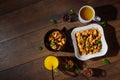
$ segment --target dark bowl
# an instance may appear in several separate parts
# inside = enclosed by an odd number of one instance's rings
[[[49,31],[48,31],[45,36],[44,39],[44,43],[46,48],[51,51],[55,51],[54,52],[63,50],[64,46],[65,48],[66,40],[66,36],[65,35],[61,30],[57,29],[53,29]],[[59,50],[52,49],[50,46],[49,37],[52,32],[55,32],[53,31],[58,31],[62,34],[65,39],[65,43],[61,49]]]

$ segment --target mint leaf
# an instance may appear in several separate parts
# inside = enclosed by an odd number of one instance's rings
[[[79,73],[79,69],[77,67],[75,70],[75,73],[79,74],[77,73]]]
[[[102,61],[106,64],[110,64],[110,61],[107,59],[102,59]]]
[[[53,42],[50,42],[50,45],[53,46],[55,45],[55,42],[51,41]]]
[[[86,42],[86,39],[83,39],[84,42]]]
[[[99,44],[101,42],[97,40],[96,39],[95,44]]]
[[[101,22],[101,24],[103,27],[107,25],[107,20],[106,22],[105,20]]]
[[[43,49],[42,46],[38,46],[38,50],[41,51]]]
[[[92,47],[90,46],[86,46],[86,48],[90,49]]]
[[[55,19],[51,19],[50,21],[52,24],[56,24],[57,22]]]
[[[67,64],[66,63],[65,67],[68,71],[70,68],[71,67]]]
[[[70,9],[69,13],[70,11],[70,14],[74,14],[75,12],[75,10],[74,9]]]

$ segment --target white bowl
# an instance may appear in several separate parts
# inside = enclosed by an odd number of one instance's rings
[[[106,42],[103,29],[101,25],[94,23],[95,24],[91,24],[86,26],[74,28],[72,32],[71,33],[72,40],[74,48],[75,54],[76,57],[80,60],[86,60],[96,57],[104,56],[106,53],[108,49],[108,46]],[[76,37],[75,36],[76,32],[81,32],[88,29],[92,29],[91,28],[99,29],[99,30],[102,35],[101,37],[102,49],[100,50],[101,51],[94,54],[92,54],[82,55],[84,56],[80,55],[78,46],[77,45]]]

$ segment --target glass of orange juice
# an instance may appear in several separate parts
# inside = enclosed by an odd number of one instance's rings
[[[59,65],[59,61],[58,61],[57,57],[53,56],[47,56],[44,61],[44,66],[46,69],[51,71],[57,69],[58,65]]]

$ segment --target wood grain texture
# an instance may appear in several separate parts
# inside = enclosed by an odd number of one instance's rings
[[[13,79],[22,80],[50,80],[51,78],[51,74],[50,72],[45,70],[43,65],[43,61],[44,59],[47,55],[64,56],[74,56],[74,52],[70,53],[71,52],[52,52],[46,49],[44,45],[44,37],[47,31],[48,31],[54,28],[61,29],[65,28],[64,27],[68,30],[74,27],[86,25],[87,24],[83,24],[78,21],[70,23],[64,22],[61,19],[64,13],[69,12],[70,9],[73,8],[78,12],[79,8],[84,5],[87,4],[92,5],[95,9],[97,14],[102,17],[108,20],[108,24],[105,28],[104,26],[105,36],[108,43],[109,49],[106,56],[86,61],[87,65],[90,67],[96,68],[105,65],[102,67],[101,68],[106,70],[108,72],[108,76],[105,78],[100,78],[100,80],[109,80],[109,76],[111,80],[115,80],[113,79],[119,80],[119,67],[118,69],[120,58],[120,26],[120,9],[119,11],[120,5],[120,1],[118,0],[111,1],[107,0],[90,0],[92,1],[84,0],[70,0],[72,1],[66,0],[22,0],[24,1],[16,0],[1,0],[0,3],[0,80],[15,80]],[[56,76],[56,80],[66,80],[70,79],[75,80],[75,79],[68,76],[59,71],[59,72]],[[58,25],[53,25],[49,23],[49,20],[53,18],[58,21]],[[106,57],[111,63],[111,65],[106,65],[101,61],[101,60]],[[38,46],[42,45],[43,49],[44,50],[40,51],[38,50]],[[112,66],[115,65],[117,66],[114,66],[115,70],[113,69],[107,70],[107,68]],[[98,78],[90,78],[90,80],[95,80]],[[44,75],[48,77],[42,77],[40,76],[45,76]],[[116,73],[116,76],[112,76],[110,75],[115,75]],[[80,78],[75,78],[78,79]]]
[[[0,70],[3,70],[14,66],[28,62],[41,57],[44,56],[46,56],[53,53],[53,52],[50,51],[45,48],[44,43],[44,37],[47,31],[48,31],[55,28],[59,29],[63,29],[61,28],[66,27],[68,29],[70,29],[77,26],[82,26],[85,24],[81,24],[79,21],[72,23],[63,23],[60,21],[61,22],[56,25],[47,25],[50,27],[44,27],[44,28],[39,30],[20,37],[6,42],[1,43],[0,45],[0,49],[2,53],[0,54],[1,56],[0,55],[1,61],[0,63],[1,67],[0,65]],[[118,43],[114,42],[115,39],[113,39],[112,43],[109,44],[113,46],[113,47],[115,47],[114,43],[118,44],[119,43],[120,43],[119,37],[120,35],[119,36],[120,32],[120,29],[117,27],[120,26],[120,25],[116,25],[118,26],[114,26],[116,33],[116,36]],[[108,42],[109,40],[110,42],[111,36],[111,35],[108,34],[114,34],[111,32],[111,28],[110,31],[108,28],[104,30],[106,30],[106,32],[108,32],[106,37],[108,38]],[[74,53],[72,54],[68,52],[66,53],[68,54],[64,54],[64,52],[60,52],[62,53],[60,55],[58,54],[54,54],[57,56],[64,55],[64,56],[69,55],[73,55],[74,57]],[[119,59],[119,54],[120,54],[118,51],[118,56],[115,56],[114,59],[110,59],[115,61]],[[40,44],[43,48],[42,52],[37,49]],[[90,62],[90,64],[95,63],[100,62],[98,61],[96,62]],[[97,63],[100,65],[103,63]],[[113,51],[114,53],[114,48],[112,48],[113,49],[112,53]],[[115,37],[115,35],[113,36],[112,37]],[[118,21],[113,21],[116,22]],[[111,26],[107,26],[109,27]]]
[[[43,60],[44,62],[45,57],[43,57],[41,58],[28,63],[21,65],[17,67],[12,68],[8,70],[2,71],[0,73],[0,79],[3,80],[15,80],[13,79],[22,80],[29,80],[27,79],[31,80],[35,79],[33,80],[52,80],[51,73],[51,72],[46,70],[43,65]],[[120,71],[119,63],[120,65],[120,60],[118,60],[118,61],[108,65],[98,67],[95,69],[100,69],[105,71],[107,75],[104,77],[92,77],[87,79],[92,80],[110,80],[108,79],[114,80],[118,80],[120,79],[119,75],[120,75],[119,69]],[[55,74],[55,80],[79,80],[77,79],[87,80],[86,78],[82,76],[78,76],[74,77],[67,75],[58,70]]]
[[[3,42],[26,34],[41,28],[41,25],[44,25],[48,23],[51,18],[59,19],[63,16],[61,15],[69,11],[69,9],[74,8],[77,12],[79,9],[85,2],[80,1],[82,0],[75,0],[77,1],[72,0],[71,3],[67,0],[56,1],[52,0],[42,0],[44,1],[36,2],[36,3],[13,11],[8,14],[3,14],[5,15],[0,16],[0,42]],[[101,2],[97,1],[99,2],[94,2],[88,3],[88,4],[92,4],[92,6],[96,7],[104,6],[106,4],[116,6],[115,8],[119,11],[119,0],[114,0],[116,1],[112,2],[106,0],[106,3],[105,2],[103,6],[103,4],[104,0],[99,1]],[[21,4],[25,2],[23,1],[19,2],[21,3]],[[118,16],[116,19],[120,19]],[[62,6],[61,6],[62,4],[66,4]],[[27,0],[25,3],[27,4]],[[8,7],[9,9],[9,6],[5,6]],[[16,5],[13,6],[16,7]],[[119,15],[120,14],[116,15],[119,16]],[[9,0],[8,3],[9,5]],[[116,2],[117,4],[114,3]],[[76,4],[74,5],[71,4]],[[87,4],[87,0],[86,2]],[[5,11],[4,9],[3,11]],[[16,3],[17,5],[17,2]],[[57,5],[54,5],[55,4]],[[98,5],[99,3],[99,6]],[[60,6],[62,7],[59,7]],[[46,10],[47,9],[49,10]]]
[[[7,70],[7,73],[6,71],[2,71],[0,74],[0,79],[3,80],[16,80],[14,79],[20,80],[24,80],[22,79],[26,80],[30,79],[28,80],[34,80],[32,79],[37,80],[49,80],[53,77],[51,77],[51,72],[44,69],[43,62],[43,61],[45,57],[41,58],[35,61],[21,65],[21,66],[18,67],[20,68],[12,68],[12,73],[11,70]]]
[[[102,77],[103,76],[95,77],[89,77],[91,78],[83,76],[72,77],[68,77],[62,80],[80,80],[78,79],[87,80],[110,80],[108,79],[113,80],[119,80],[120,79],[119,75],[120,75],[119,69],[120,70],[119,66],[120,62],[118,61],[114,63],[109,65],[103,66],[96,68],[97,69],[100,71],[105,71],[106,72],[106,76]]]
[[[21,0],[23,1],[19,0],[9,0],[11,1],[7,0],[0,0],[0,16],[6,14],[10,13],[16,10],[29,6],[38,2],[42,0]]]
[[[44,27],[44,28],[34,32],[27,34],[11,40],[6,42],[1,43],[0,46],[1,48],[0,49],[2,53],[0,55],[1,60],[0,64],[3,66],[0,66],[0,69],[3,70],[8,68],[11,67],[21,64],[26,62],[31,61],[35,59],[39,58],[43,56],[45,56],[53,52],[48,51],[45,47],[44,44],[44,37],[47,31],[48,31],[54,28],[62,29],[63,27],[67,27],[65,28],[69,29],[76,26],[81,26],[84,25],[79,22],[79,21],[72,23],[62,23],[62,21],[59,22],[57,26],[55,25],[47,25],[50,27]],[[120,25],[116,25],[114,26],[116,33],[117,31],[117,37],[119,37],[119,31],[120,33],[119,29],[120,30],[118,27]],[[43,51],[38,51],[37,49],[40,44],[43,48]],[[108,40],[110,39],[110,35],[106,36],[109,38]],[[116,22],[120,22],[118,21],[114,21],[110,23]],[[107,30],[106,32],[109,32],[110,30],[108,31],[108,29],[105,30]],[[119,43],[119,38],[117,38],[118,40]],[[117,57],[116,59],[118,59]],[[43,35],[40,35],[41,34]]]

